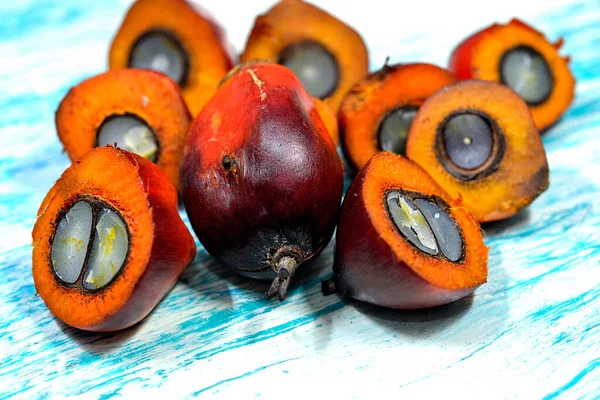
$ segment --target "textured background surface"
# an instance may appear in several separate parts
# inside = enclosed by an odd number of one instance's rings
[[[597,0],[528,2],[517,0],[494,2],[398,2],[397,10],[389,10],[391,1],[328,1],[321,4],[355,26],[364,35],[372,55],[372,70],[382,65],[387,54],[394,61],[427,61],[444,65],[453,46],[477,28],[518,15],[547,33],[552,40],[564,35],[578,84],[576,101],[561,122],[543,137],[551,168],[552,186],[525,212],[509,221],[486,227],[486,243],[491,246],[489,282],[470,297],[446,307],[416,312],[396,312],[320,295],[320,281],[329,276],[332,258],[331,245],[317,263],[300,275],[288,301],[281,305],[262,300],[266,285],[231,276],[202,250],[171,293],[143,323],[128,331],[107,335],[85,334],[55,321],[35,292],[31,276],[30,235],[36,211],[43,197],[69,163],[54,132],[53,112],[70,86],[105,69],[108,45],[127,7],[127,1],[0,1],[0,399],[17,395],[24,398],[77,395],[99,398],[163,389],[171,397],[202,395],[226,398],[273,397],[289,390],[292,398],[336,393],[336,398],[425,397],[436,395],[494,398],[597,398],[600,394],[600,139],[600,5]],[[242,47],[255,15],[269,7],[270,1],[211,0],[203,3],[225,25],[237,50]]]

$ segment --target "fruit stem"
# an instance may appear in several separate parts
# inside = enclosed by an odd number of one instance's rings
[[[277,271],[277,275],[273,281],[269,289],[265,294],[266,299],[270,300],[277,296],[281,302],[286,299],[288,287],[299,265],[297,261],[294,257],[284,256],[278,260],[276,271]]]
[[[331,278],[324,281],[322,281],[322,292],[324,296],[328,296],[337,292],[337,287],[335,279],[335,276]]]

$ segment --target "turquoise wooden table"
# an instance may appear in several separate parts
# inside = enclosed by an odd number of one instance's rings
[[[109,43],[129,3],[112,1],[41,0],[0,2],[0,397],[41,398],[80,395],[91,398],[160,394],[165,398],[200,396],[230,399],[261,398],[429,398],[435,396],[455,398],[600,398],[600,131],[600,4],[597,0],[528,2],[517,0],[494,2],[406,2],[370,1],[324,1],[321,5],[355,26],[364,36],[370,49],[373,70],[381,66],[389,54],[391,62],[426,61],[444,65],[453,46],[469,33],[496,20],[505,22],[513,16],[524,18],[554,39],[565,36],[564,53],[573,55],[571,65],[577,79],[576,100],[562,120],[543,137],[551,169],[551,186],[529,209],[510,220],[485,227],[487,243],[490,247],[489,282],[463,301],[435,309],[407,312],[387,310],[320,294],[320,282],[331,274],[332,243],[316,263],[300,274],[288,300],[282,304],[263,300],[265,285],[234,276],[201,249],[174,289],[144,322],[126,331],[113,334],[89,334],[67,327],[53,318],[35,292],[31,275],[31,230],[40,201],[69,163],[55,134],[53,118],[57,105],[70,86],[105,69]],[[226,27],[236,49],[242,47],[255,15],[269,7],[270,1],[211,0],[203,2]]]

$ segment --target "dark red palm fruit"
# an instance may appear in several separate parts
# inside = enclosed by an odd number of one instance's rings
[[[324,292],[338,290],[345,295],[369,303],[397,309],[416,309],[446,304],[466,296],[486,281],[488,249],[484,244],[479,224],[475,218],[461,206],[460,201],[452,199],[421,167],[404,157],[386,152],[375,154],[353,181],[345,197],[336,235],[336,248],[333,279],[324,283]],[[421,218],[420,222],[434,231],[431,216],[443,220],[445,215],[450,218],[448,224],[436,225],[442,228],[442,237],[435,236],[438,253],[433,255],[422,250],[424,241],[419,243],[421,249],[407,238],[404,230],[392,219],[391,205],[385,200],[391,193],[399,193],[413,206],[422,207],[420,202],[434,204],[438,211]],[[457,240],[453,246],[450,228]],[[444,239],[448,246],[444,247],[439,239]],[[416,233],[415,228],[409,228],[408,232]]]
[[[177,205],[177,192],[169,177],[156,165],[140,156],[112,147],[97,147],[72,164],[50,190],[41,205],[33,232],[33,277],[37,292],[54,315],[70,326],[89,331],[116,331],[133,325],[147,316],[173,286],[194,257],[196,249],[193,237],[179,216]],[[113,231],[106,236],[96,236],[94,231],[103,232],[108,225],[101,227],[99,210],[108,210],[123,223],[122,232],[127,231],[126,255],[115,273],[101,284],[90,280],[94,247],[106,255],[113,251],[120,237]],[[91,236],[84,236],[83,242],[76,237],[57,234],[62,224],[76,205],[84,202],[96,210],[87,223],[91,228]],[[62,276],[54,254],[62,243],[69,255],[70,263],[80,250],[82,261],[72,281]],[[85,225],[84,219],[79,220],[72,214],[71,223]]]
[[[266,296],[285,298],[288,285],[298,266],[316,257],[328,243],[333,232],[343,190],[343,167],[335,146],[311,98],[291,71],[280,65],[264,63],[241,65],[223,82],[216,94],[197,117],[191,126],[184,152],[181,174],[181,188],[184,204],[196,234],[209,253],[241,275],[258,279],[275,279]]]

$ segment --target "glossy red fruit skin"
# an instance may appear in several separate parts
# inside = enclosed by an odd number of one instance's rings
[[[381,239],[369,217],[369,212],[362,196],[365,168],[353,181],[345,196],[336,234],[336,244],[333,279],[338,291],[348,297],[384,307],[399,309],[421,309],[450,303],[466,296],[474,291],[476,287],[459,290],[449,290],[435,287],[412,271],[405,263],[399,262],[396,256],[385,241]]]
[[[466,39],[454,49],[450,57],[448,69],[454,73],[459,80],[465,80],[473,78],[471,67],[472,51],[474,46],[479,42],[482,37],[482,32],[477,32]]]
[[[209,253],[240,274],[259,279],[271,279],[275,277],[274,260],[283,254],[290,254],[300,263],[315,257],[328,243],[333,233],[343,190],[343,167],[332,140],[310,97],[290,70],[280,65],[255,63],[243,66],[225,82],[192,124],[184,152],[181,173],[181,193],[189,217],[196,234]]]

